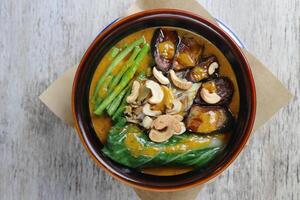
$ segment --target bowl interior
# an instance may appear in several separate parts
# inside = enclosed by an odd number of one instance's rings
[[[78,69],[73,90],[73,106],[75,117],[82,139],[92,156],[100,165],[108,170],[112,174],[128,183],[150,189],[165,190],[184,187],[196,183],[204,183],[228,166],[237,155],[249,137],[253,121],[253,108],[255,111],[254,100],[254,87],[247,63],[236,44],[222,31],[205,20],[190,14],[170,11],[162,12],[154,12],[154,11],[130,17],[114,24],[96,38],[85,55]],[[223,53],[230,63],[235,73],[239,87],[240,99],[240,111],[229,143],[223,154],[207,165],[206,167],[183,174],[174,176],[160,177],[144,174],[136,170],[125,167],[107,158],[101,151],[103,145],[95,133],[90,116],[89,109],[89,91],[92,78],[98,64],[101,59],[112,46],[127,35],[142,29],[156,26],[167,26],[183,28],[194,32],[204,37],[214,44]]]

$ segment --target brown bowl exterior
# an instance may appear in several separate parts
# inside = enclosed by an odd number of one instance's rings
[[[251,133],[255,117],[256,105],[256,95],[253,77],[248,63],[244,55],[241,50],[231,37],[220,28],[199,16],[192,13],[180,10],[170,9],[158,9],[140,12],[124,18],[114,23],[97,36],[84,55],[79,65],[74,79],[72,93],[72,110],[76,128],[82,143],[90,155],[101,168],[120,181],[134,187],[141,189],[155,191],[174,191],[188,188],[205,183],[216,177],[230,165],[236,158],[244,147]],[[92,77],[98,63],[108,50],[112,46],[127,35],[145,28],[159,26],[171,26],[183,28],[199,34],[206,38],[220,49],[231,64],[235,73],[239,87],[240,97],[240,110],[232,136],[225,150],[223,155],[217,158],[204,168],[195,170],[181,175],[170,176],[166,177],[144,174],[136,170],[125,167],[107,158],[101,151],[103,145],[97,137],[91,121],[88,104],[89,96],[89,89]]]

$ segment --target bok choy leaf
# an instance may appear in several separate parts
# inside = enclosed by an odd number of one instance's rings
[[[148,137],[138,126],[131,124],[127,124],[125,118],[119,118],[118,123],[112,127],[108,135],[107,143],[103,149],[102,148],[103,153],[113,160],[119,163],[132,168],[152,167],[169,166],[185,166],[200,167],[206,164],[210,161],[215,158],[218,153],[223,150],[227,139],[225,134],[221,134],[209,136],[205,136],[188,133],[174,136],[166,142],[160,143],[152,142]]]

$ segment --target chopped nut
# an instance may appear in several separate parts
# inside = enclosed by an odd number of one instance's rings
[[[214,62],[210,64],[208,68],[208,74],[211,75],[214,73],[219,66],[220,65],[216,62]]]
[[[174,135],[178,135],[183,133],[186,129],[184,123],[180,121],[184,118],[182,116],[178,115],[160,115],[162,116],[158,116],[155,120],[154,119],[151,126],[152,128],[149,134],[149,137],[152,141],[157,142],[162,142],[167,140]]]
[[[156,67],[153,67],[153,74],[154,76],[161,84],[166,85],[170,83],[169,79],[168,78],[164,76],[162,72],[157,70]]]
[[[150,129],[151,125],[153,121],[153,119],[148,116],[145,116],[142,122],[143,127],[147,129]]]
[[[167,109],[166,113],[171,114],[178,114],[182,109],[182,104],[180,100],[176,99],[173,101],[173,108],[171,109]]]
[[[163,142],[171,138],[173,134],[173,131],[168,129],[165,131],[158,131],[154,129],[152,129],[149,134],[149,137],[152,141],[157,142]]]
[[[221,97],[216,93],[215,92],[211,93],[205,88],[202,88],[200,92],[200,95],[203,100],[207,103],[210,104],[214,104],[218,103],[221,99]]]
[[[157,116],[161,114],[161,111],[157,111],[151,110],[151,108],[150,103],[149,105],[148,103],[144,105],[143,108],[143,113],[148,116],[153,116],[153,117]]]
[[[173,116],[176,120],[181,121],[183,120],[183,116],[178,114],[177,115],[173,115]]]
[[[160,103],[163,99],[164,95],[163,91],[158,83],[155,82],[151,80],[147,80],[146,83],[146,87],[150,89],[152,94],[152,96],[148,101],[152,104],[156,104]]]
[[[174,71],[175,70],[170,70],[170,76],[172,81],[175,86],[183,90],[187,90],[192,87],[192,82],[187,81],[179,78]]]
[[[128,96],[126,100],[128,104],[129,103],[134,103],[137,98],[139,94],[140,83],[138,81],[134,81],[132,86],[132,90],[130,95]]]
[[[172,134],[177,135],[183,134],[186,130],[185,124],[182,122],[180,122],[180,124],[181,130],[179,132],[175,132]]]
[[[161,130],[167,127],[168,128],[170,128],[176,132],[180,132],[181,128],[180,125],[180,121],[176,120],[179,119],[171,115],[166,114],[168,115],[161,115],[159,116],[153,121],[152,126],[154,128],[157,130]]]

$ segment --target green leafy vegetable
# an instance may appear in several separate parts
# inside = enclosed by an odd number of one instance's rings
[[[185,166],[200,167],[206,164],[210,161],[224,148],[226,139],[225,135],[201,136],[193,134],[187,133],[178,136],[174,136],[166,142],[160,143],[155,143],[149,140],[147,135],[140,130],[136,125],[130,124],[126,124],[126,118],[120,117],[116,125],[112,127],[108,135],[107,144],[102,150],[104,154],[105,154],[113,160],[119,163],[132,168],[150,167],[169,166]]]

